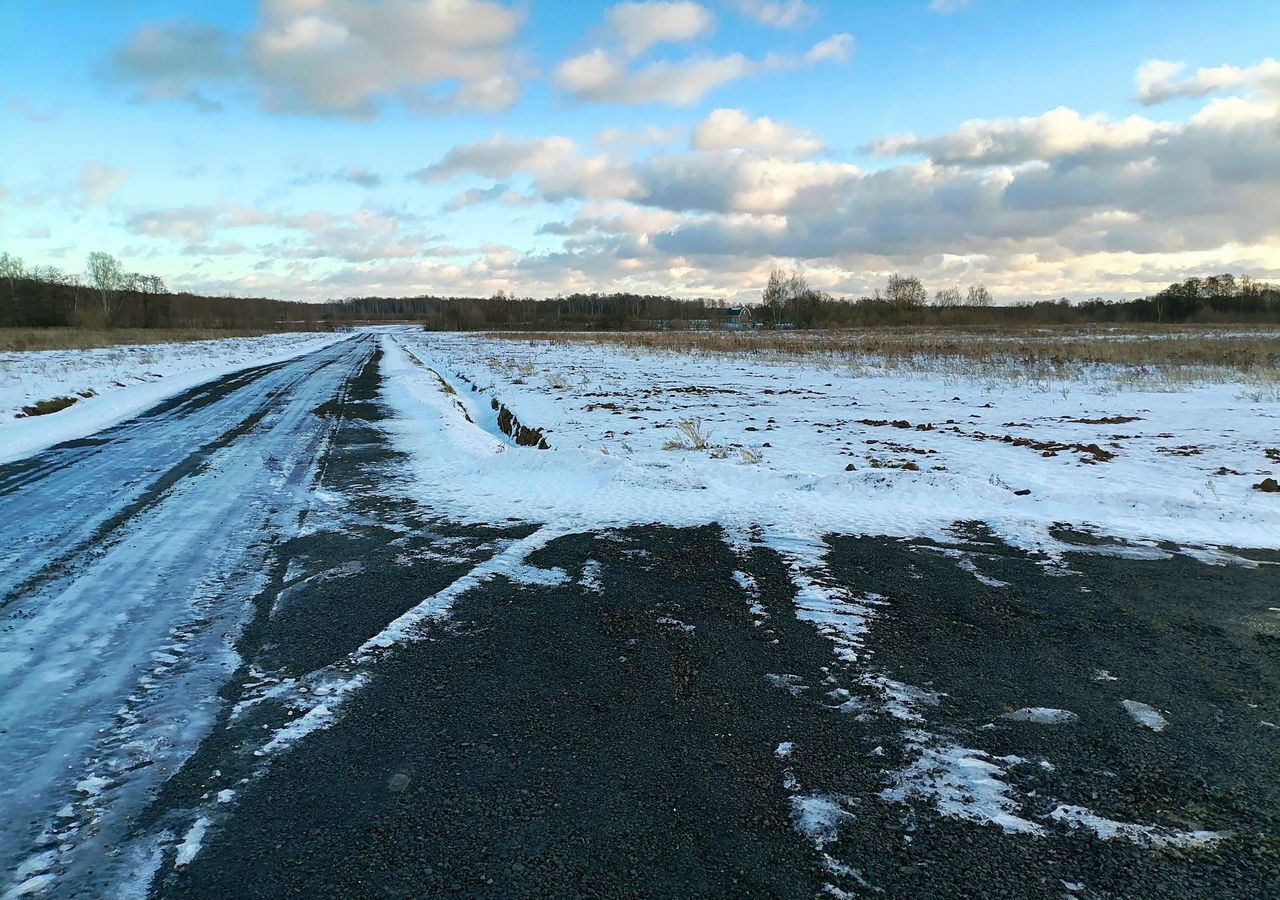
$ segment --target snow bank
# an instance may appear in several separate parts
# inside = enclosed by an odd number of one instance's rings
[[[244,368],[287,360],[324,347],[349,335],[342,334],[290,333],[251,338],[235,338],[183,343],[122,346],[89,350],[43,351],[0,353],[0,463],[19,459],[56,444],[92,434],[139,413],[169,397]],[[78,398],[75,404],[59,412],[41,416],[17,418],[23,406],[64,396]]]

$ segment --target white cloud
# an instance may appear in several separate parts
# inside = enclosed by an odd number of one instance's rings
[[[498,111],[509,108],[518,98],[520,69],[513,46],[525,18],[521,11],[493,0],[396,0],[380,3],[364,3],[351,0],[264,0],[256,27],[247,35],[236,35],[211,27],[179,23],[145,27],[113,56],[114,74],[140,86],[144,100],[186,99],[211,109],[218,106],[207,93],[229,83],[241,82],[254,86],[269,110],[369,117],[387,100],[398,100],[415,109],[431,112],[455,109]]]
[[[668,145],[684,139],[686,130],[678,127],[664,128],[655,126],[640,128],[607,128],[600,131],[594,138],[595,145],[612,153],[629,153],[644,147]]]
[[[637,164],[634,170],[641,189],[634,195],[637,202],[674,211],[723,213],[786,214],[806,202],[810,192],[826,191],[829,199],[818,201],[828,204],[860,176],[861,169],[851,164],[822,161],[800,161],[723,152],[658,156]]]
[[[963,10],[969,7],[971,0],[931,0],[929,7],[932,11],[943,14],[952,14]]]
[[[444,206],[444,211],[453,212],[493,202],[497,202],[509,206],[529,206],[541,202],[537,196],[525,194],[512,190],[506,182],[499,182],[488,188],[473,188],[452,197]]]
[[[1268,58],[1254,66],[1244,68],[1228,65],[1198,69],[1195,74],[1184,78],[1178,78],[1185,69],[1185,63],[1159,60],[1148,61],[1139,68],[1136,77],[1138,101],[1144,104],[1151,105],[1177,98],[1201,98],[1215,93],[1242,88],[1280,101],[1280,61]]]
[[[810,66],[826,62],[843,62],[848,59],[853,43],[852,36],[841,34],[822,40],[801,57],[770,55],[762,60],[751,60],[739,52],[721,56],[705,55],[676,62],[663,60],[631,68],[625,59],[598,48],[561,63],[554,75],[555,84],[578,101],[625,105],[658,103],[680,107],[693,106],[713,90],[725,84],[765,73]]]
[[[756,65],[739,53],[719,57],[711,56],[678,62],[658,61],[636,69],[628,69],[625,63],[598,49],[562,63],[555,73],[556,84],[579,101],[628,105],[662,103],[674,106],[691,106],[700,101],[707,93],[724,84],[746,77],[758,69]]]
[[[144,26],[112,55],[113,75],[141,86],[140,99],[154,101],[185,100],[209,112],[221,109],[220,104],[208,98],[201,89],[235,80],[244,74],[244,62],[236,39],[228,33],[213,27],[179,22]]]
[[[816,12],[803,0],[734,0],[733,5],[741,14],[769,27],[782,28],[792,28],[810,21],[816,17]]]
[[[822,143],[811,134],[765,117],[752,120],[739,109],[716,109],[696,129],[692,142],[693,148],[699,150],[747,149],[781,157],[805,157],[814,155],[823,149]]]
[[[489,293],[503,287],[525,295],[617,287],[688,294],[731,295],[763,278],[771,261],[803,265],[814,285],[840,293],[863,293],[894,270],[920,274],[931,287],[982,280],[1005,297],[1151,290],[1191,272],[1232,269],[1268,279],[1280,276],[1280,144],[1280,106],[1268,93],[1265,65],[1199,79],[1180,70],[1145,71],[1149,82],[1191,92],[1213,84],[1196,111],[1176,121],[1089,115],[1064,106],[1033,116],[972,120],[935,135],[886,137],[872,146],[886,161],[869,170],[850,164],[812,135],[783,120],[732,109],[715,110],[690,129],[645,128],[643,121],[581,141],[562,136],[497,136],[456,146],[413,174],[426,185],[460,182],[453,198],[433,197],[449,211],[489,205],[529,206],[542,252],[506,247],[458,247],[427,231],[423,219],[372,210],[298,215],[234,207],[138,211],[127,222],[130,232],[192,246],[223,247],[269,240],[250,252],[309,265],[312,291]],[[601,51],[628,79],[647,67]],[[471,213],[474,218],[510,216],[499,209]],[[805,65],[803,54],[786,64]]]
[[[5,110],[21,117],[30,122],[37,123],[49,122],[57,118],[57,113],[49,108],[37,108],[21,99],[10,99],[5,102]]]
[[[979,165],[1016,164],[1036,160],[1048,160],[1143,147],[1170,128],[1136,115],[1117,122],[1101,114],[1086,117],[1071,108],[1058,107],[1039,116],[1010,119],[972,120],[964,123],[955,131],[927,139],[919,139],[910,134],[889,137],[873,143],[868,149],[874,154],[888,157],[923,153],[940,164]]]
[[[341,215],[318,211],[294,214],[227,205],[206,205],[134,211],[125,221],[125,228],[132,234],[157,240],[177,242],[202,254],[212,253],[215,246],[244,248],[243,244],[224,240],[228,232],[252,229],[269,242],[256,247],[256,251],[269,259],[280,260],[328,259],[351,263],[396,259],[409,259],[432,254],[434,248],[430,236],[422,233],[413,217],[364,209]]]
[[[710,35],[715,29],[715,17],[704,5],[686,0],[648,0],[648,2],[625,2],[612,7],[606,14],[607,30],[628,56],[638,56],[651,47],[661,43],[687,42]]]
[[[852,35],[843,33],[833,35],[814,45],[805,55],[804,60],[811,65],[826,62],[845,63],[851,58],[855,43]]]
[[[424,182],[441,182],[462,174],[477,174],[493,178],[506,178],[520,171],[535,173],[546,172],[574,157],[578,149],[577,143],[566,137],[550,137],[534,139],[512,139],[499,135],[489,140],[454,147],[439,162],[418,171],[413,176]]]
[[[293,185],[305,186],[328,182],[345,183],[368,189],[376,188],[382,184],[383,180],[382,176],[362,167],[356,166],[348,166],[334,171],[313,171],[297,177],[289,183]]]
[[[530,140],[512,139],[499,135],[489,140],[454,147],[438,162],[412,173],[412,177],[425,183],[440,183],[462,175],[475,175],[504,180],[521,173],[531,176],[543,200],[555,202],[568,198],[601,197],[625,197],[635,192],[636,186],[630,174],[607,154],[583,155],[577,142],[564,137],[550,137]]]
[[[373,188],[379,186],[382,182],[382,177],[362,167],[346,167],[334,173],[334,177],[338,180],[366,188]]]
[[[77,187],[81,197],[81,205],[87,206],[107,203],[129,176],[129,170],[117,168],[98,163],[88,163],[83,166],[77,182]]]
[[[542,234],[563,239],[561,251],[520,259],[512,269],[516,284],[554,282],[556,266],[568,273],[562,286],[615,283],[702,294],[729,290],[774,258],[803,264],[820,286],[837,291],[862,292],[891,270],[911,271],[941,283],[984,281],[1008,296],[1150,290],[1202,268],[1243,268],[1263,278],[1280,272],[1280,225],[1272,213],[1280,201],[1280,110],[1263,100],[1228,97],[1211,100],[1183,122],[1159,122],[1139,116],[1117,119],[1057,107],[1037,116],[970,121],[937,136],[884,138],[873,149],[884,157],[923,156],[870,171],[826,157],[816,138],[785,123],[735,110],[716,110],[695,128],[687,152],[666,148],[636,157],[595,156],[567,142],[551,167],[507,170],[509,176],[529,175],[539,191],[552,168],[572,187],[561,195],[584,203],[575,215],[543,225]],[[593,165],[609,172],[587,192],[580,188]]]

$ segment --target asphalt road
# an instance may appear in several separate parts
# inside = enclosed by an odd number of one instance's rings
[[[557,534],[534,526],[463,527],[409,499],[402,461],[382,433],[377,340],[359,336],[293,362],[246,371],[195,390],[113,430],[0,469],[0,896],[309,897],[1280,897],[1280,600],[1274,555],[1246,553],[1257,565],[1212,565],[1175,553],[1105,553],[1079,534],[1080,552],[1053,561],[1012,549],[969,523],[948,543],[829,536],[822,582],[865,603],[871,621],[852,654],[798,612],[795,566],[761,541],[728,540],[718,527]],[[1053,725],[1006,716],[1026,707],[1068,710],[1074,718]],[[1142,725],[1124,700],[1161,711],[1162,730]],[[386,643],[389,625],[409,612],[413,639]],[[445,595],[453,602],[446,617],[420,605]],[[532,546],[523,568],[503,561]]]

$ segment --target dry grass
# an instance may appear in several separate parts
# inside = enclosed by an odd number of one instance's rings
[[[256,329],[91,329],[69,328],[0,328],[0,352],[93,349],[124,345],[148,345],[243,337],[256,337],[275,332]]]
[[[682,437],[668,441],[664,446],[665,450],[705,451],[713,449],[709,432],[704,430],[700,419],[692,419],[679,422],[677,429]]]
[[[910,367],[913,361],[961,360],[983,365],[1020,366],[1029,369],[1054,370],[1072,366],[1111,365],[1125,367],[1218,367],[1242,371],[1274,370],[1280,363],[1280,332],[1275,329],[1221,328],[1179,326],[1162,328],[1120,328],[936,329],[888,328],[858,331],[812,331],[706,332],[676,331],[512,334],[495,332],[491,337],[522,341],[610,345],[654,351],[760,356],[793,359],[800,357],[824,357],[832,362],[843,363],[870,359]]]
[[[64,396],[41,401],[23,407],[17,417],[23,418],[46,415],[58,412],[75,404],[79,398],[68,396]],[[89,392],[90,397],[93,392]]]

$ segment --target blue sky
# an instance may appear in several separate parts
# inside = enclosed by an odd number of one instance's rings
[[[1280,227],[1273,224],[1280,170],[1280,67],[1274,62],[1280,21],[1269,3],[1122,2],[721,0],[623,3],[502,3],[495,0],[270,0],[264,3],[10,2],[0,14],[10,53],[0,59],[0,247],[35,263],[76,270],[89,250],[106,249],[134,268],[191,290],[315,298],[364,293],[520,293],[628,289],[725,296],[754,294],[773,263],[801,268],[813,283],[837,293],[865,293],[892,271],[918,272],[932,288],[983,281],[1002,299],[1142,292],[1193,272],[1226,270],[1280,277]]]

